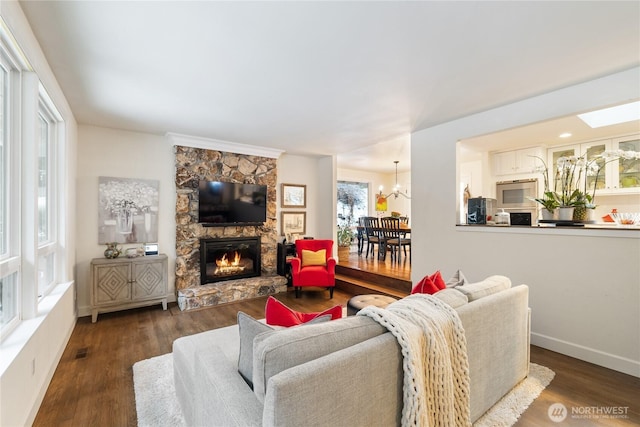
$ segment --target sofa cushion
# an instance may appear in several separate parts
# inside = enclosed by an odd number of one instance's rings
[[[258,334],[265,333],[273,333],[283,328],[278,326],[270,326],[261,321],[255,319],[246,313],[238,312],[237,316],[240,341],[239,347],[238,370],[240,374],[250,387],[253,387],[252,379],[253,373],[253,355],[254,339]],[[332,319],[331,315],[320,315],[314,318],[305,324],[311,324],[325,322]]]
[[[326,249],[321,249],[317,251],[314,251],[303,249],[301,253],[302,253],[302,266],[318,265],[322,266],[326,265]]]
[[[441,300],[446,303],[454,309],[468,303],[468,297],[464,293],[460,292],[455,289],[451,288],[447,288],[440,290],[433,295]]]
[[[256,395],[260,402],[264,401],[267,383],[270,377],[291,367],[299,365],[361,342],[386,332],[385,328],[369,318],[362,316],[352,316],[333,321],[280,330],[276,333],[264,333],[256,335],[254,342],[253,384]]]
[[[436,271],[435,273],[429,276],[426,276],[417,283],[412,289],[411,294],[419,293],[434,294],[440,290],[446,287],[444,280],[442,278],[440,271]]]
[[[340,305],[335,306],[322,312],[318,312],[306,313],[293,310],[272,296],[269,296],[265,306],[265,312],[266,324],[274,326],[280,326],[287,327],[299,325],[309,322],[321,316],[328,315],[334,320],[342,317],[343,310]]]
[[[493,275],[480,282],[469,284],[465,284],[461,286],[457,286],[455,290],[462,292],[468,297],[468,301],[470,302],[501,291],[511,287],[511,281],[508,277],[497,275]]]
[[[252,387],[253,363],[253,338],[260,333],[267,332],[272,332],[275,330],[267,325],[240,311],[237,313],[237,319],[239,331],[240,342],[238,364],[238,371],[245,381]]]
[[[461,270],[457,270],[457,272],[450,278],[445,283],[447,288],[454,288],[458,286],[465,285],[463,284],[468,283],[468,281],[464,275]]]

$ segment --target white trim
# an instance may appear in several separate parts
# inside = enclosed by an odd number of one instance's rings
[[[26,56],[15,39],[4,19],[0,15],[0,43],[7,51],[11,56],[15,66],[21,70],[34,71]]]
[[[640,362],[613,354],[555,338],[541,334],[531,332],[531,344],[601,366],[636,377],[640,377]]]
[[[270,158],[279,158],[284,151],[267,147],[257,146],[232,142],[207,138],[186,135],[168,132],[165,136],[169,139],[174,146],[178,145],[195,148],[215,150],[247,155],[252,155]]]

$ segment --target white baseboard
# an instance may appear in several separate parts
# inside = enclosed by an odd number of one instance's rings
[[[531,344],[576,358],[582,360],[636,377],[640,377],[640,361],[629,359],[576,344],[540,334],[531,332]]]

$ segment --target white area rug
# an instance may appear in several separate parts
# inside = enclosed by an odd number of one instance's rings
[[[138,423],[138,427],[171,427],[186,426],[179,405],[176,400],[173,379],[173,362],[171,353],[137,362],[133,365],[134,385]],[[473,427],[505,427],[512,426],[526,409],[540,394],[551,381],[555,375],[553,371],[545,367],[531,363],[529,376],[514,388],[475,423]]]

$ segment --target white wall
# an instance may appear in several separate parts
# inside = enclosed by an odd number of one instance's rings
[[[640,377],[640,248],[640,230],[617,231],[566,229],[527,229],[456,226],[456,142],[462,139],[524,125],[640,97],[640,67],[613,75],[564,89],[417,132],[412,135],[412,164],[431,164],[430,168],[412,168],[412,181],[425,184],[413,189],[413,209],[424,217],[412,223],[412,243],[413,261],[412,280],[416,281],[439,268],[446,277],[460,268],[469,279],[476,281],[494,273],[509,276],[515,284],[524,283],[530,286],[530,305],[532,309],[532,343],[559,352]]]
[[[280,215],[282,211],[293,212],[306,212],[306,230],[305,235],[317,238],[326,238],[330,236],[320,236],[319,231],[318,215],[320,202],[320,194],[317,177],[319,173],[318,158],[286,154],[281,155],[278,160],[277,181],[277,210],[278,232],[281,241],[285,237],[281,235]],[[306,208],[301,208],[295,209],[291,208],[281,209],[281,185],[282,183],[306,185]]]
[[[47,296],[39,302],[36,317],[24,320],[0,345],[0,426],[20,426],[32,424],[53,375],[75,325],[76,318],[74,273],[76,232],[75,223],[75,190],[77,127],[74,116],[18,3],[14,1],[1,1],[0,6],[0,15],[53,101],[64,121],[66,145],[59,150],[66,166],[60,185],[63,196],[61,202],[61,220],[59,240],[63,259],[59,264],[62,270],[58,272],[60,284]]]
[[[98,176],[159,180],[158,244],[160,252],[169,255],[169,285],[170,301],[175,301],[175,159],[173,148],[169,139],[163,136],[90,126],[80,125],[78,131],[78,141],[77,208],[77,228],[79,237],[77,243],[77,264],[78,308],[80,316],[90,315],[90,261],[94,258],[102,258],[106,246],[98,244]],[[136,245],[123,245],[124,249]]]

